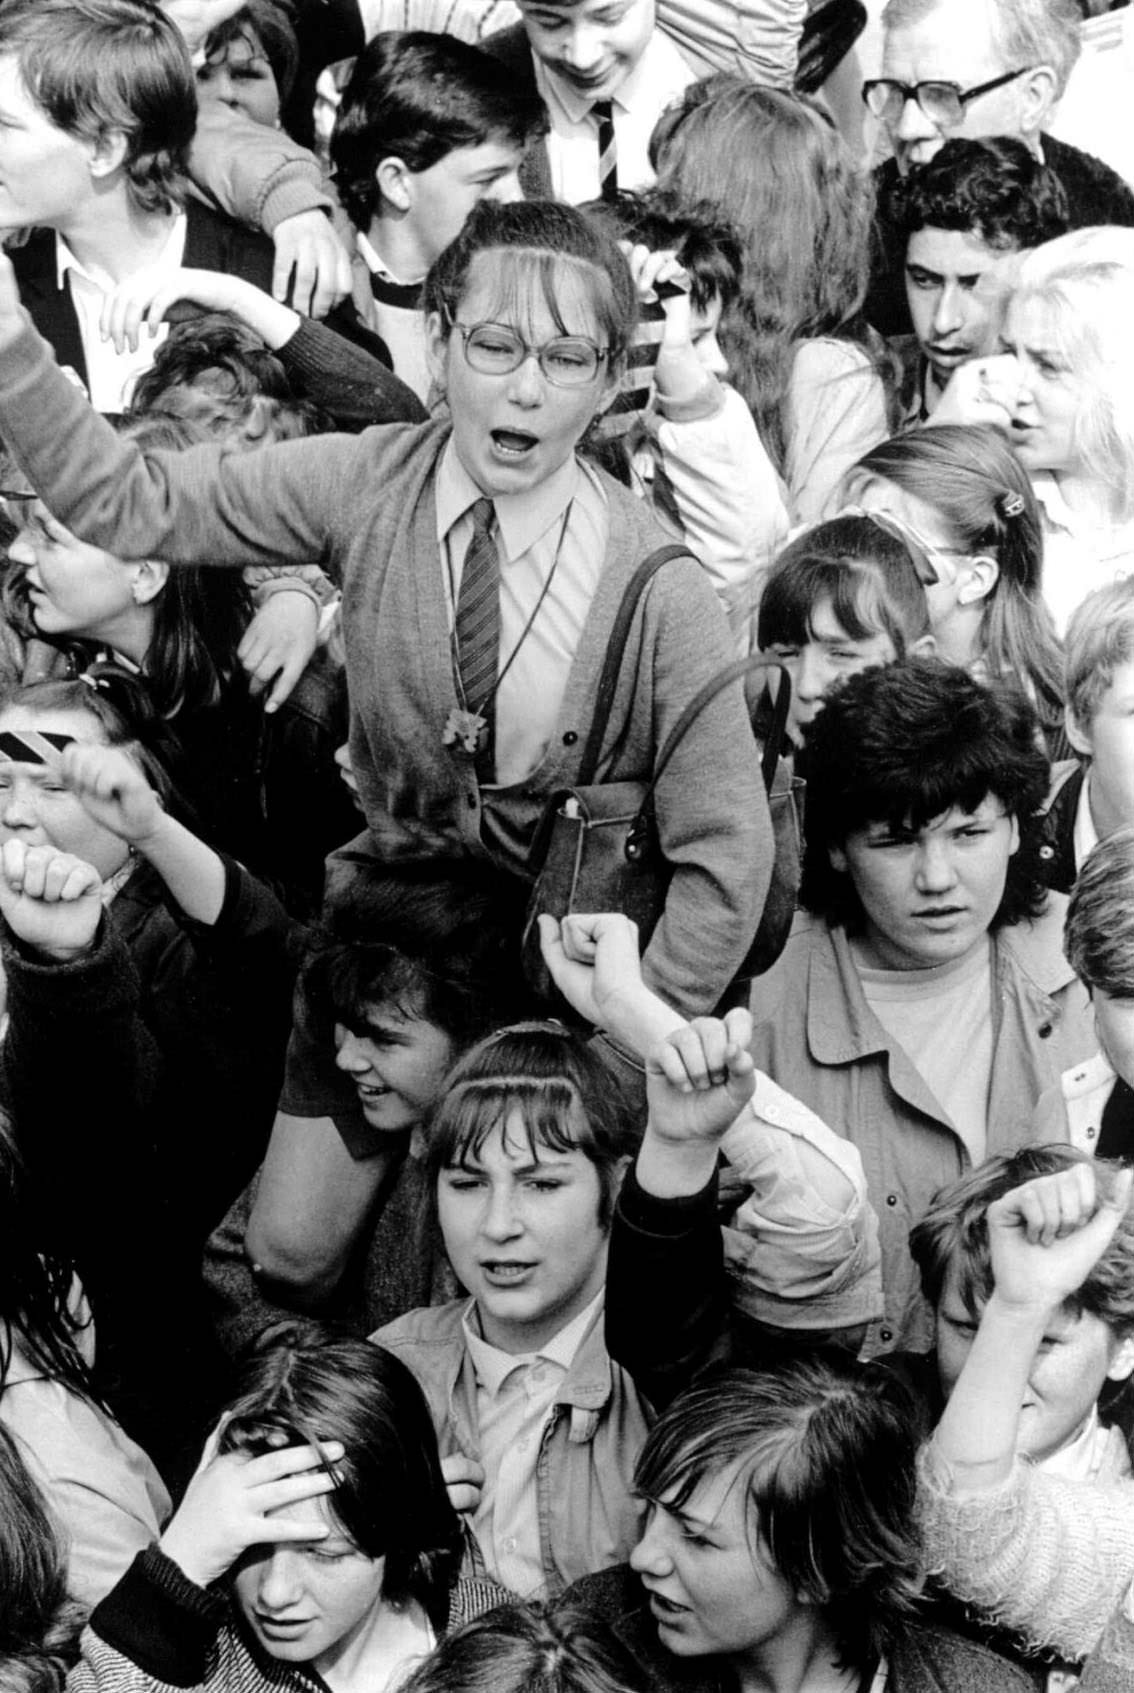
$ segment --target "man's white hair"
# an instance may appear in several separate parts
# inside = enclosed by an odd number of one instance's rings
[[[1049,66],[1055,75],[1056,99],[1062,96],[1081,49],[1080,26],[1082,15],[1074,0],[985,0],[985,7],[998,57],[1005,72],[1040,65]],[[884,31],[913,28],[930,15],[950,5],[950,0],[888,0],[881,17]]]

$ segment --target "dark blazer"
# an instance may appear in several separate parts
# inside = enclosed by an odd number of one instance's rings
[[[1037,851],[1039,876],[1044,885],[1061,893],[1070,893],[1076,880],[1076,869],[1074,856],[1074,832],[1075,820],[1087,768],[1084,763],[1074,760],[1056,764],[1053,768],[1051,786],[1045,803],[1038,814],[1039,840]]]
[[[77,313],[67,278],[62,289],[57,286],[55,231],[37,228],[23,245],[9,250],[23,303],[37,330],[53,348],[59,366],[72,368],[87,386],[88,375]],[[244,279],[270,294],[275,260],[273,243],[267,236],[215,211],[193,198],[186,203],[187,226],[183,266],[215,271]],[[392,361],[383,341],[363,325],[349,300],[344,302],[331,314],[327,324],[372,355],[389,370]],[[187,306],[185,315],[198,315],[195,307]]]

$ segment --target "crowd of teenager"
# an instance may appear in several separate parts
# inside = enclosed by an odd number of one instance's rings
[[[444,11],[374,0],[0,0],[0,1397],[0,1688],[18,1693],[665,1693],[1114,1693],[1134,1687],[1134,572],[1134,188],[1050,130],[1095,6],[1068,0],[887,0],[880,72],[861,89],[884,163],[860,158],[823,94],[866,21],[858,0],[467,0]],[[549,830],[593,783],[650,794],[650,847],[666,866],[648,925],[621,909],[539,909]]]

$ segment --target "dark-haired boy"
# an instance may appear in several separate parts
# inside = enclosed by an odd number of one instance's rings
[[[1056,174],[1020,140],[1006,138],[948,140],[932,158],[895,184],[891,208],[904,246],[905,287],[914,334],[904,396],[906,423],[948,420],[938,409],[954,371],[963,363],[997,352],[1001,318],[1016,255],[1064,233],[1070,224],[1065,192]]]
[[[1061,951],[1062,899],[1043,893],[1020,835],[1046,790],[1047,762],[1037,747],[1035,717],[1020,696],[995,694],[956,668],[926,659],[909,659],[852,676],[829,700],[807,733],[808,820],[801,914],[780,962],[753,985],[754,1055],[757,1066],[858,1146],[882,1232],[885,1314],[867,1339],[870,1352],[929,1344],[929,1316],[908,1250],[908,1234],[938,1189],[990,1154],[1030,1142],[1034,1107],[1042,1091],[1095,1049],[1086,996]]]
[[[354,301],[361,318],[390,347],[395,371],[424,401],[430,389],[420,286],[431,264],[458,234],[473,206],[483,199],[520,199],[518,172],[527,146],[547,127],[542,105],[499,61],[454,37],[424,32],[376,35],[359,57],[344,96],[330,147],[338,191],[356,232]]]

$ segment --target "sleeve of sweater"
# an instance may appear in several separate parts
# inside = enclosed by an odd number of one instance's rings
[[[1017,1631],[1038,1647],[1053,1649],[1071,1660],[1083,1659],[1096,1647],[1107,1621],[1134,1578],[1134,1482],[1073,1482],[1018,1461],[1003,1485],[974,1493],[961,1493],[930,1442],[920,1455],[918,1505],[928,1568],[956,1598],[979,1609],[998,1625]]]
[[[705,1364],[722,1353],[727,1343],[727,1320],[721,1231],[716,1218],[717,1181],[715,1176],[699,1194],[662,1200],[640,1188],[633,1168],[626,1175],[615,1210],[608,1259],[605,1307],[606,1341],[611,1356],[631,1373],[640,1392],[658,1409],[667,1404]]]
[[[271,234],[281,222],[298,213],[313,210],[331,211],[335,205],[314,155],[291,139],[283,129],[270,129],[215,101],[201,105],[190,158],[190,169],[194,179],[212,201],[231,216]]]
[[[189,1581],[174,1562],[154,1547],[141,1553],[109,1595],[96,1608],[81,1641],[81,1662],[68,1678],[68,1693],[146,1693],[160,1685],[195,1689],[224,1683],[209,1674],[211,1652],[226,1614],[222,1597]]]
[[[325,409],[334,419],[338,427],[352,432],[373,424],[426,421],[427,414],[416,394],[368,351],[318,321],[303,319],[299,329],[276,353],[290,375],[297,377],[306,396]]]
[[[377,460],[385,430],[369,430],[357,437],[323,436],[281,443],[245,455],[209,445],[178,453],[142,455],[133,443],[116,435],[58,369],[48,346],[26,320],[0,350],[0,434],[58,517],[85,538],[127,557],[160,557],[174,564],[207,562],[239,566],[321,561],[330,558],[334,538],[354,531],[359,507],[370,502],[381,473]]]
[[[713,380],[698,401],[677,404],[658,395],[656,411],[648,416],[649,428],[657,443],[667,481],[672,491],[685,538],[727,608],[758,597],[759,582],[788,533],[789,521],[783,485],[766,452],[749,409],[736,391]]]
[[[716,1006],[740,965],[757,928],[770,881],[773,850],[772,832],[756,744],[739,682],[718,694],[694,720],[656,784],[654,800],[661,848],[672,874],[663,911],[643,956],[646,984],[685,1016],[702,1015]],[[651,721],[655,760],[683,710],[703,684],[727,666],[733,655],[722,608],[698,564],[681,558],[661,568],[644,598],[643,653],[631,721]]]
[[[853,343],[827,338],[801,342],[794,358],[787,400],[788,426],[785,470],[793,516],[797,522],[812,524],[826,515],[832,498],[847,470],[865,453],[889,435],[884,383],[864,351]]]

